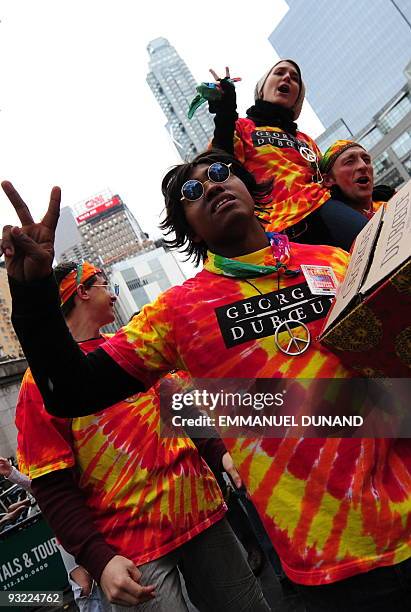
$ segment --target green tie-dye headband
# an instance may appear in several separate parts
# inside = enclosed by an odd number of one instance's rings
[[[326,150],[320,162],[319,167],[322,174],[325,174],[329,172],[339,155],[346,150],[351,147],[356,146],[363,148],[361,145],[353,141],[345,140],[337,140]]]

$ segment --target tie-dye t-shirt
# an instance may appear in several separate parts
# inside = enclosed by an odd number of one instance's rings
[[[268,231],[281,231],[299,222],[329,199],[330,193],[318,183],[314,182],[312,178],[316,171],[315,163],[308,161],[315,154],[319,163],[321,157],[321,153],[315,142],[308,136],[298,131],[295,137],[286,133],[282,129],[269,126],[257,127],[251,119],[241,118],[236,121],[236,129],[234,139],[234,150],[235,156],[255,177],[258,183],[273,179],[272,201],[265,206],[265,211],[257,214],[268,223],[264,227]]]
[[[372,218],[373,215],[378,211],[381,206],[385,206],[386,202],[380,201],[373,201],[372,203],[372,207],[370,213],[366,213],[367,218]]]
[[[380,207],[385,205],[386,203],[387,202],[379,201],[373,201],[371,206],[369,210],[365,209],[358,210],[369,220],[370,220],[379,209]]]
[[[16,423],[18,430],[18,458],[20,470],[33,479],[57,470],[77,467],[79,487],[85,492],[85,501],[91,512],[94,523],[114,550],[138,564],[150,561],[166,554],[198,534],[222,518],[226,510],[219,488],[212,473],[200,456],[191,440],[184,438],[160,438],[159,396],[153,391],[130,398],[94,415],[71,419],[56,418],[46,412],[41,396],[28,369],[23,380],[16,410]],[[96,349],[105,339],[98,339],[80,344],[85,353]]]
[[[225,440],[289,577],[296,582],[309,585],[333,582],[378,566],[393,564],[411,556],[411,444],[406,440],[318,439],[287,439]],[[313,344],[303,355],[292,357],[278,352],[273,337],[279,313],[268,307],[267,294],[271,302],[278,301],[289,318],[303,320],[314,338],[319,335],[331,298],[312,295],[302,275],[292,278],[281,275],[278,291],[277,274],[249,279],[264,296],[244,280],[230,278],[220,274],[211,257],[201,272],[181,286],[172,288],[148,306],[103,347],[125,370],[147,384],[161,373],[171,368],[187,369],[192,376],[202,378],[284,377],[303,378],[349,377],[350,373],[323,347]],[[291,244],[292,254],[289,266],[292,270],[303,264],[331,265],[338,279],[342,280],[349,258],[344,251],[330,247]],[[268,248],[236,259],[247,263],[273,265],[272,251]]]

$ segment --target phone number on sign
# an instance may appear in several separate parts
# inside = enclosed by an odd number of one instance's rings
[[[16,591],[14,592],[0,592],[0,605],[19,606],[24,606],[28,604],[54,605],[63,603],[63,592],[45,591],[42,592],[38,591]]]

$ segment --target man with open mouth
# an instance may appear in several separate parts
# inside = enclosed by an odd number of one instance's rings
[[[324,179],[324,185],[330,189],[332,197],[344,202],[349,206],[369,218],[394,194],[395,190],[387,186],[379,186],[374,190],[372,161],[368,152],[359,144],[353,141],[343,140],[337,140],[325,152],[320,164],[320,169]]]

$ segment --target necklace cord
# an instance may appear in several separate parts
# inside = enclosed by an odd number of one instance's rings
[[[262,296],[264,296],[271,305],[271,306],[275,307],[275,306],[272,302],[267,296],[267,294],[263,294],[259,288],[255,286],[252,282],[247,279],[241,279],[244,281],[248,284]],[[277,270],[277,290],[279,293],[280,287],[280,272],[281,271]],[[282,313],[281,306],[281,302],[280,301],[278,305],[279,311],[279,315],[281,319]]]

